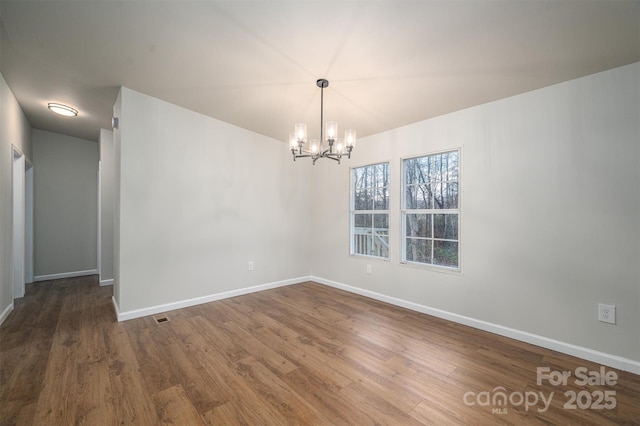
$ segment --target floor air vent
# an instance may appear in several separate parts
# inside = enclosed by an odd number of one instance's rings
[[[171,320],[164,314],[158,314],[160,315],[155,315],[152,317],[155,321],[157,324],[168,322]]]

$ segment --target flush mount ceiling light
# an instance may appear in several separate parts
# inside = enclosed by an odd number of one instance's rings
[[[328,80],[324,79],[318,79],[316,85],[321,88],[320,134],[320,139],[314,139],[310,141],[309,150],[305,150],[304,146],[307,142],[307,126],[303,123],[297,123],[294,127],[294,133],[290,135],[289,140],[290,146],[294,161],[298,158],[309,157],[313,160],[313,165],[320,158],[329,158],[340,163],[340,160],[345,154],[349,159],[356,142],[356,131],[353,129],[346,130],[344,139],[337,138],[338,130],[338,126],[336,122],[330,121],[326,123],[326,141],[323,137],[324,122],[323,121],[323,91],[329,84]]]
[[[57,103],[48,103],[48,107],[51,111],[60,115],[72,117],[70,116],[77,116],[79,112],[75,109],[69,106]]]

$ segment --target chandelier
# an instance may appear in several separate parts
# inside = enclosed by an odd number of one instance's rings
[[[309,144],[309,149],[305,151],[304,146],[307,142],[307,126],[303,123],[296,123],[294,127],[294,133],[290,135],[289,140],[294,162],[298,158],[308,157],[312,159],[314,164],[320,158],[327,158],[336,161],[340,164],[340,160],[344,154],[349,158],[356,142],[356,131],[353,129],[346,130],[344,139],[337,138],[338,130],[338,126],[336,122],[330,121],[326,123],[326,140],[324,139],[323,104],[323,91],[329,84],[328,80],[324,79],[318,79],[316,85],[321,88],[320,129],[320,139],[312,139]]]

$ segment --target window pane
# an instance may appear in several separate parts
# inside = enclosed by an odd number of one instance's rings
[[[369,254],[370,249],[372,240],[372,235],[365,233],[358,233],[356,232],[353,237],[354,241],[353,245],[355,254],[361,254],[365,255]]]
[[[415,183],[417,181],[416,174],[416,159],[408,159],[403,161],[403,165],[405,181],[406,185],[407,184]]]
[[[458,169],[459,153],[455,150],[454,152],[450,152],[439,154],[429,156],[429,180],[432,181],[444,182],[454,180],[458,180]]]
[[[372,234],[354,234],[354,253],[357,254],[382,257],[389,257],[389,243],[388,236],[383,236]]]
[[[375,214],[373,217],[373,228],[372,251],[371,255],[383,257],[389,257],[389,218],[388,214]]]
[[[387,258],[389,257],[389,236],[377,236],[377,239],[374,235],[372,246],[372,251],[371,255]]]
[[[415,206],[417,202],[416,199],[416,187],[413,185],[408,185],[405,187],[404,200],[404,208],[409,209],[413,209],[417,208]]]
[[[450,183],[438,183],[434,184],[433,188],[434,194],[434,208],[439,209],[458,209],[458,182],[452,182]]]
[[[443,180],[447,181],[458,180],[458,173],[459,153],[456,151],[443,154],[444,170],[446,173]]]
[[[376,231],[383,232],[388,235],[388,230],[389,226],[388,221],[388,214],[375,214],[373,215],[374,225],[373,227]]]
[[[458,209],[458,195],[459,187],[458,182],[452,182],[445,184],[444,192],[443,203],[445,209]]]
[[[406,238],[406,261],[425,263],[431,263],[431,247],[432,241],[430,240],[420,239]]]
[[[353,171],[353,175],[354,185],[356,188],[359,187],[359,183],[360,183],[362,179],[363,169],[361,168],[354,168]]]
[[[458,242],[439,241],[435,240],[434,243],[434,256],[433,263],[437,265],[453,267],[458,267]]]
[[[378,210],[389,210],[389,192],[387,187],[382,188],[376,188],[374,197],[372,201],[374,205],[373,209]]]
[[[406,187],[405,203],[406,204],[405,209],[431,209],[433,204],[431,194],[431,189],[429,184],[422,184],[418,185],[412,185]]]
[[[370,229],[372,226],[372,215],[370,214],[355,214],[354,217],[354,228],[356,228],[356,232],[357,232],[357,228],[366,228]]]
[[[442,173],[441,169],[442,165],[442,155],[436,154],[437,155],[432,155],[428,157],[429,165],[429,179],[431,182],[440,181],[442,180]]]
[[[374,169],[375,176],[374,174],[374,184],[376,188],[380,188],[387,187],[389,178],[388,169],[388,163],[380,164],[371,167]]]
[[[411,237],[431,237],[431,219],[432,215],[428,214],[406,214],[406,236]]]
[[[369,190],[356,190],[354,197],[354,210],[373,210],[373,193]]]
[[[433,214],[434,228],[434,238],[451,239],[458,240],[458,214]]]
[[[364,189],[373,187],[372,180],[372,173],[370,167],[362,167],[354,169],[354,185],[356,189]]]
[[[421,184],[416,188],[417,194],[417,209],[433,209],[432,189],[430,184]]]
[[[425,183],[429,182],[430,167],[428,157],[419,157],[421,158],[416,158],[404,160],[404,165],[405,181],[407,184],[416,183]]]

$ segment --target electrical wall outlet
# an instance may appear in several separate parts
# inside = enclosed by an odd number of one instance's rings
[[[248,261],[248,271],[253,271],[254,269],[254,261]]]
[[[370,264],[366,264],[366,273],[368,274],[372,274],[372,265]]]
[[[598,321],[614,324],[616,323],[616,307],[612,305],[598,304]]]

